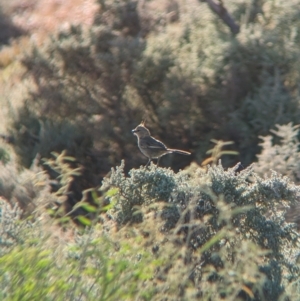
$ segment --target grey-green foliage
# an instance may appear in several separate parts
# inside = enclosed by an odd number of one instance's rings
[[[282,174],[286,175],[295,182],[299,184],[300,178],[300,159],[299,144],[300,146],[298,135],[299,137],[299,125],[293,126],[292,123],[281,125],[276,125],[276,129],[270,132],[274,135],[262,136],[259,137],[263,140],[260,144],[261,148],[261,152],[257,155],[258,161],[254,166],[256,172],[262,175],[270,172],[270,170],[274,170]]]
[[[105,189],[111,186],[115,186],[119,188],[119,192],[122,200],[117,206],[119,209],[118,221],[121,223],[125,223],[131,220],[135,211],[137,210],[139,206],[146,205],[150,205],[154,202],[167,202],[174,191],[180,187],[177,187],[183,185],[183,176],[178,176],[170,169],[156,168],[155,164],[151,164],[149,169],[145,168],[133,169],[129,171],[129,177],[125,177],[124,172],[125,165],[123,160],[121,165],[115,169],[112,169],[111,175],[104,179],[102,188]]]
[[[138,244],[129,245],[127,240],[114,242],[103,235],[100,229],[95,227],[75,237],[67,244],[61,238],[66,238],[60,230],[52,224],[39,221],[33,224],[31,229],[27,229],[26,239],[13,247],[0,256],[0,300],[86,300],[105,300],[109,301],[116,300],[141,300],[141,293],[146,291],[143,282],[149,279],[157,264],[142,249]],[[137,257],[138,252],[143,252],[143,256]]]
[[[4,163],[0,162],[1,167],[0,170],[0,194],[13,208],[16,206],[21,207],[23,216],[31,215],[38,207],[45,208],[53,201],[53,197],[51,194],[51,189],[49,177],[42,169],[39,165],[39,161],[38,156],[29,169],[24,168],[20,169],[18,162],[12,148],[8,145],[3,144],[3,148],[10,154],[10,160]]]
[[[143,48],[144,41],[135,37],[122,37],[108,26],[101,25],[90,28],[73,27],[68,31],[59,33],[47,41],[44,48],[33,47],[31,55],[24,58],[23,62],[32,75],[34,80],[39,88],[31,93],[31,97],[25,100],[24,107],[19,110],[11,125],[11,132],[16,138],[15,148],[22,159],[24,165],[29,166],[34,155],[38,152],[44,157],[48,157],[51,151],[59,152],[65,149],[73,156],[84,165],[89,173],[99,173],[97,168],[106,173],[110,166],[115,165],[115,158],[120,158],[127,147],[123,147],[131,136],[128,126],[132,122],[135,109],[132,104],[134,96],[129,90],[128,85],[134,64]],[[90,160],[86,158],[87,152],[96,164],[90,164]],[[127,143],[130,150],[132,145]],[[109,151],[111,156],[106,156]]]
[[[14,145],[14,149],[20,159],[22,165],[28,168],[32,165],[34,159],[37,155],[43,158],[49,156],[51,151],[61,152],[66,149],[75,157],[80,158],[84,155],[91,144],[91,140],[84,129],[73,121],[75,120],[61,119],[57,116],[52,116],[50,117],[45,113],[41,116],[32,110],[34,109],[25,106],[19,113],[18,121],[14,121],[10,128],[11,133],[17,141]]]
[[[232,134],[238,137],[243,160],[250,161],[247,154],[257,152],[258,135],[267,135],[268,131],[278,123],[283,124],[291,121],[296,123],[299,115],[299,93],[298,89],[300,56],[298,51],[300,39],[298,30],[299,24],[299,10],[292,9],[300,2],[298,0],[289,2],[288,8],[285,1],[277,1],[251,2],[258,6],[258,12],[254,20],[248,21],[244,17],[240,33],[237,37],[235,43],[230,43],[228,59],[226,80],[227,84],[224,91],[227,107],[231,107],[228,123],[229,128]]]
[[[295,261],[299,244],[298,236],[294,231],[294,225],[287,223],[284,218],[284,213],[300,197],[300,188],[286,177],[274,172],[268,177],[262,178],[254,172],[252,166],[240,172],[236,172],[239,166],[226,170],[220,165],[210,167],[206,170],[199,168],[195,174],[188,175],[188,171],[182,171],[176,174],[170,170],[158,168],[153,165],[148,168],[132,169],[126,177],[124,173],[124,161],[104,180],[103,188],[114,186],[119,189],[118,201],[111,213],[112,217],[122,224],[136,221],[135,206],[139,205],[139,223],[147,216],[142,214],[153,210],[166,222],[160,230],[167,233],[180,234],[182,239],[190,249],[201,250],[220,233],[226,232],[222,239],[217,240],[194,263],[206,276],[216,280],[226,278],[224,270],[219,272],[209,273],[204,269],[210,266],[218,267],[222,261],[226,268],[230,268],[230,263],[235,264],[240,260],[249,260],[249,256],[241,255],[241,249],[245,248],[246,244],[252,244],[263,260],[255,264],[257,271],[267,278],[261,284],[256,283],[253,289],[259,297],[261,288],[265,289],[264,297],[268,300],[278,300],[284,293],[284,288],[288,285],[288,281],[296,281],[300,271]],[[159,209],[155,209],[154,202],[162,202],[166,205]],[[194,274],[194,281],[201,281],[201,276]],[[262,250],[267,250],[270,252],[262,255]],[[206,289],[211,292],[211,287]]]
[[[284,215],[286,208],[296,203],[300,190],[288,177],[272,172],[269,178],[260,178],[257,174],[252,171],[252,166],[237,174],[233,168],[225,172],[220,165],[213,168],[208,172],[212,181],[212,188],[215,193],[224,195],[224,201],[233,204],[233,209],[237,207],[250,206],[242,215],[235,216],[232,222],[234,226],[238,227],[240,232],[246,237],[250,237],[257,244],[266,249],[271,249],[275,258],[279,259],[284,249],[284,242],[283,237],[292,241],[292,225],[285,222]]]
[[[20,237],[19,233],[21,232],[22,226],[20,222],[20,217],[22,212],[16,203],[13,207],[4,199],[0,199],[0,254],[2,254],[4,250],[11,246],[15,245],[20,242]]]
[[[299,115],[298,88],[300,64],[299,47],[299,12],[293,8],[299,5],[299,0],[284,1],[226,1],[226,7],[241,26],[239,34],[234,37],[218,17],[212,13],[206,2],[197,1],[192,4],[185,1],[112,1],[100,1],[101,10],[91,28],[71,27],[68,31],[60,32],[44,43],[43,47],[34,47],[22,62],[28,70],[29,77],[35,81],[37,89],[31,92],[25,105],[27,112],[15,115],[12,132],[16,135],[16,147],[28,166],[35,150],[40,149],[46,154],[52,151],[61,151],[63,146],[83,164],[90,173],[103,175],[125,157],[130,168],[142,157],[133,157],[134,145],[130,130],[145,117],[152,131],[170,147],[181,147],[192,151],[200,162],[211,138],[218,136],[225,140],[235,140],[243,164],[251,164],[257,151],[258,135],[264,135],[277,123],[296,122]],[[161,2],[159,7],[175,6],[176,22],[168,22],[165,10],[160,14],[155,13],[156,2]],[[41,142],[33,141],[25,135],[31,133],[38,136],[44,129],[45,133]],[[191,157],[186,157],[172,164],[178,169],[187,164]],[[25,133],[19,128],[24,125],[29,129]],[[85,148],[91,148],[86,157]],[[33,116],[34,122],[28,120]]]

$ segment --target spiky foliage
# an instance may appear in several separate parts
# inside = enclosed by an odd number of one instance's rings
[[[299,183],[300,179],[300,167],[299,163],[300,159],[299,146],[299,125],[294,126],[290,123],[285,125],[276,125],[276,129],[270,132],[274,135],[260,136],[262,142],[260,143],[261,151],[257,156],[258,162],[254,165],[255,171],[261,175],[266,174],[270,174],[272,170],[279,172],[282,174],[286,175],[296,183]],[[300,206],[299,201],[287,211],[286,218],[288,221],[297,223],[299,230],[300,226]]]
[[[81,300],[90,300],[99,295],[104,300],[140,299],[147,300],[161,300],[165,298],[185,300],[268,300],[297,300],[299,289],[299,266],[297,262],[299,246],[299,236],[294,230],[294,226],[285,222],[284,213],[299,197],[300,189],[287,178],[274,172],[269,177],[261,178],[250,168],[237,173],[239,166],[226,170],[220,164],[206,169],[176,173],[170,169],[158,168],[153,164],[148,168],[132,169],[127,176],[124,172],[124,162],[103,181],[103,196],[98,197],[94,192],[94,206],[89,205],[85,200],[76,205],[82,209],[82,216],[86,229],[79,232],[70,225],[63,230],[40,210],[36,211],[34,223],[20,222],[17,208],[1,203],[1,236],[6,243],[1,245],[0,274],[1,299],[8,300],[12,298],[28,300],[33,298],[71,300],[80,295]],[[58,201],[67,194],[69,185],[78,171],[70,167],[73,159],[56,153],[54,158],[46,163],[58,173],[59,191],[49,194]],[[40,204],[47,203],[50,195],[44,192],[40,197]]]
[[[16,203],[13,208],[4,198],[1,198],[0,201],[0,254],[2,255],[8,249],[17,244],[21,241],[20,233],[22,228],[22,226],[19,222],[22,211],[20,209]]]
[[[272,129],[271,132],[273,136],[270,135],[266,136],[259,136],[263,140],[260,144],[261,148],[262,148],[261,153],[257,155],[258,161],[255,165],[255,170],[260,174],[265,174],[270,172],[270,170],[274,170],[288,176],[289,178],[298,183],[300,179],[300,168],[299,137],[298,139],[299,131],[299,125],[294,126],[290,123],[285,125],[276,125],[276,130]]]
[[[151,165],[149,169],[143,168],[131,170],[127,178],[124,174],[124,164],[113,170],[110,176],[104,180],[103,188],[114,186],[119,189],[118,201],[110,214],[120,224],[131,222],[141,223],[139,227],[150,236],[154,249],[163,251],[166,247],[172,249],[170,242],[186,247],[182,260],[190,262],[193,267],[194,272],[188,276],[181,275],[180,279],[187,279],[182,285],[183,290],[187,289],[189,279],[199,284],[194,287],[200,295],[215,298],[239,298],[247,301],[247,295],[255,300],[262,298],[277,300],[285,294],[284,289],[291,280],[295,282],[299,274],[299,268],[296,268],[294,259],[297,254],[298,236],[294,231],[294,226],[285,222],[284,214],[299,196],[300,190],[288,178],[274,172],[267,178],[260,178],[251,167],[238,173],[236,171],[239,166],[225,171],[221,165],[210,167],[206,170],[200,169],[190,178],[183,172],[177,173]],[[153,227],[162,233],[157,237],[152,235],[151,222],[158,225]],[[168,279],[170,273],[175,273],[176,268],[172,267],[169,271],[160,272]],[[176,262],[176,267],[183,265],[183,271],[187,272],[191,266]],[[225,276],[229,269],[233,269],[233,273],[229,278]]]
[[[17,160],[16,155],[11,147],[5,143],[0,142],[1,147],[0,174],[0,194],[13,208],[17,206],[22,209],[23,217],[31,215],[39,207],[45,208],[54,201],[51,195],[51,187],[49,177],[41,167],[38,156],[33,160],[31,167],[27,169],[26,168],[20,169]]]

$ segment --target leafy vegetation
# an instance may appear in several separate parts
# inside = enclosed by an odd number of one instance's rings
[[[12,119],[8,130],[15,139],[15,148],[25,166],[29,166],[37,153],[47,158],[53,150],[60,152],[65,149],[93,174],[105,174],[122,159],[126,159],[128,170],[144,161],[141,155],[135,156],[136,148],[130,131],[144,118],[152,132],[170,147],[179,147],[192,151],[192,156],[178,160],[171,155],[163,159],[164,166],[172,165],[176,171],[194,160],[201,162],[212,138],[233,141],[240,158],[223,159],[224,164],[228,166],[239,160],[246,166],[252,163],[259,150],[258,135],[267,135],[276,124],[296,123],[299,115],[299,107],[297,82],[299,58],[298,52],[299,40],[297,32],[297,10],[289,9],[298,3],[293,1],[287,6],[279,1],[271,5],[270,1],[248,5],[229,1],[228,7],[237,20],[242,20],[240,33],[234,37],[209,10],[206,3],[185,4],[180,1],[161,10],[160,14],[153,13],[161,7],[150,9],[150,2],[144,6],[138,5],[136,1],[106,1],[105,5],[100,1],[101,11],[90,28],[75,26],[57,33],[46,41],[43,47],[33,45],[21,61],[27,72],[26,76],[34,82],[30,87],[29,95],[24,94],[22,105]],[[167,20],[168,10],[179,17],[173,21]],[[99,178],[95,178],[93,185],[99,184]],[[291,23],[288,27],[285,20]]]
[[[53,219],[46,217],[21,222],[18,207],[12,208],[2,201],[1,208],[4,213],[1,221],[2,233],[0,267],[1,296],[3,300],[40,298],[64,300],[93,300],[97,298],[104,300],[136,299],[147,300],[160,300],[166,298],[185,300],[210,299],[237,300],[297,300],[299,289],[298,281],[300,269],[297,261],[299,250],[299,237],[292,224],[286,222],[284,216],[289,207],[294,204],[300,193],[299,187],[275,172],[268,178],[260,178],[250,167],[240,172],[235,168],[224,170],[220,164],[206,169],[200,168],[191,176],[185,171],[175,173],[169,169],[157,168],[153,163],[149,169],[143,167],[131,170],[128,176],[124,175],[124,163],[105,178],[102,188],[103,196],[96,197],[93,207],[85,200],[77,204],[85,211],[78,220],[89,226],[81,230],[66,224],[63,231]],[[68,189],[70,176],[76,173],[69,167],[71,161],[62,154],[48,164],[60,171],[59,181],[63,192]],[[97,215],[91,216],[92,208],[96,208]],[[61,193],[52,192],[54,200]],[[103,207],[103,200],[108,201],[109,206]]]
[[[299,61],[299,0],[283,1],[264,0],[258,1],[231,0],[219,3],[239,27],[234,33],[208,5],[213,1],[150,0],[64,1],[53,8],[50,0],[46,3],[27,1],[20,3],[0,1],[0,12],[6,26],[0,27],[0,104],[0,300],[251,300],[298,301],[300,292],[299,273],[299,232],[300,226],[299,185]],[[164,156],[161,168],[151,164],[149,168],[142,167],[147,161],[139,151],[131,130],[144,119],[154,137],[161,139],[168,147],[191,150],[192,156]],[[68,25],[62,22],[63,17],[74,22]],[[24,19],[32,19],[31,27]],[[30,13],[36,18],[25,18]],[[75,14],[80,7],[82,14]]]

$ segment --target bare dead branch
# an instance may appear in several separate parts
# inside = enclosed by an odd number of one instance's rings
[[[240,29],[240,26],[234,21],[232,17],[228,12],[224,5],[222,0],[219,0],[217,4],[214,0],[202,0],[202,1],[207,3],[212,11],[220,17],[226,25],[230,28],[231,32],[235,35],[239,33]]]

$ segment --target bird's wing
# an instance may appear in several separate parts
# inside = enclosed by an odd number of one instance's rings
[[[150,137],[145,137],[143,140],[143,142],[144,146],[149,148],[156,149],[167,150],[167,148],[161,141],[157,140],[152,137],[148,136]],[[145,139],[146,138],[148,139]]]

